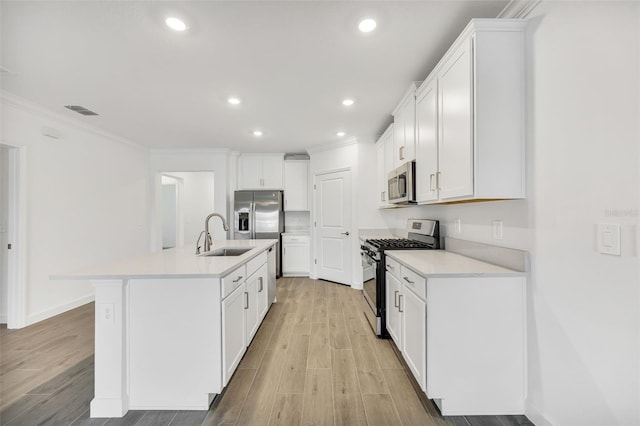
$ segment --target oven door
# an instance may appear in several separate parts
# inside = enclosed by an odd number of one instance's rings
[[[363,265],[373,269],[373,273],[366,276],[363,285],[363,294],[367,305],[364,309],[364,313],[374,332],[378,336],[382,336],[386,331],[383,322],[383,307],[382,303],[384,295],[380,288],[382,284],[381,280],[384,280],[384,272],[382,269],[381,261],[378,261],[363,251],[361,254]]]

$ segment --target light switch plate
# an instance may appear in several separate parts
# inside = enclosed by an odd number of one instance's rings
[[[461,234],[461,220],[462,219],[458,218],[454,220],[454,232],[459,234],[460,232]]]
[[[492,223],[493,239],[496,240],[502,240],[503,238],[503,222],[500,220],[494,220]]]
[[[621,224],[611,224],[601,223],[597,225],[597,247],[599,253],[619,256],[621,253],[621,246],[620,242],[621,238]]]

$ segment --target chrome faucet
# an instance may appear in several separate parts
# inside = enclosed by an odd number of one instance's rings
[[[205,220],[204,241],[204,252],[210,251],[212,240],[211,236],[209,232],[209,222],[212,217],[216,216],[220,218],[222,222],[224,231],[228,231],[229,229],[226,220],[223,216],[217,213],[212,213],[207,216]],[[197,254],[199,251],[199,247],[197,247]],[[198,241],[199,241],[200,237],[199,236]],[[196,245],[199,243],[197,242]]]

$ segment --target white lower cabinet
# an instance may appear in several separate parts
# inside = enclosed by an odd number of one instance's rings
[[[386,272],[386,312],[387,314],[386,319],[387,323],[386,324],[387,330],[399,349],[402,349],[401,317],[401,313],[398,307],[399,300],[399,296],[401,292],[401,285],[399,280],[389,272]]]
[[[223,385],[225,387],[239,363],[246,349],[246,339],[245,335],[246,325],[245,302],[246,287],[244,283],[222,301],[222,330],[223,352]]]
[[[232,272],[222,279],[223,285],[221,290],[225,293],[225,286],[238,286],[222,300],[222,317],[223,387],[227,384],[256,333],[269,307],[267,284],[268,284],[268,269],[266,252],[251,260],[244,266]],[[245,272],[250,276],[245,281],[244,276]]]
[[[411,290],[412,284],[424,285],[424,279],[422,283],[407,272],[407,268],[387,258],[386,287],[386,296],[387,330],[401,352],[403,357],[423,391],[426,391],[426,301]]]
[[[525,277],[512,274],[485,276],[477,274],[453,274],[424,277],[397,260],[386,257],[387,268],[386,279],[387,328],[417,382],[428,397],[434,401],[443,415],[483,415],[524,414],[524,402],[526,394],[526,340]]]
[[[282,239],[283,247],[283,251],[282,272],[284,276],[308,276],[310,269],[309,237],[306,235],[283,235]]]
[[[403,290],[400,295],[399,302],[399,308],[402,316],[403,324],[402,330],[403,356],[408,366],[411,370],[422,390],[426,392],[426,351],[427,347],[426,336],[426,302],[419,297],[405,286],[403,286]]]

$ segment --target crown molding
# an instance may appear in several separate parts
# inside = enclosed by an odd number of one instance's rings
[[[527,17],[543,0],[511,0],[502,10],[498,15],[497,18],[506,19],[523,19]]]
[[[353,145],[357,145],[358,141],[356,137],[352,137],[346,140],[328,144],[324,145],[316,146],[309,148],[306,150],[309,155],[312,155],[321,152],[328,151],[348,146]]]
[[[123,144],[142,151],[149,152],[149,148],[140,144],[108,132],[101,129],[93,125],[85,123],[81,121],[52,111],[21,97],[3,90],[0,93],[0,99],[3,104],[22,110],[26,112],[36,114],[52,120],[55,120],[77,129],[109,140],[118,143]]]

